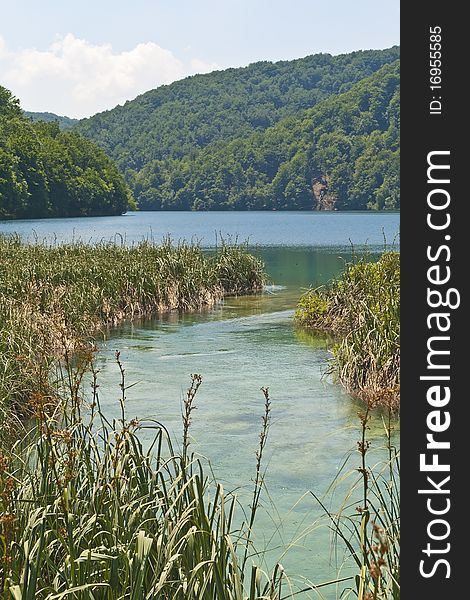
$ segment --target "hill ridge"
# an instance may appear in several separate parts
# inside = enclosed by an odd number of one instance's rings
[[[399,57],[399,48],[395,46],[384,50],[362,50],[335,56],[323,53],[311,55],[291,61],[259,61],[248,66],[217,71],[206,74],[195,75],[149,91],[122,105],[80,121],[74,128],[97,143],[115,160],[131,184],[133,175],[150,161],[181,157],[191,155],[214,143],[246,136],[255,131],[262,131],[285,117],[312,106],[327,96],[345,91],[358,81]]]
[[[194,156],[177,160],[151,161],[136,175],[133,186],[142,209],[217,210],[232,209],[318,209],[398,209],[400,204],[399,183],[399,59],[357,83],[348,92],[327,98],[313,107],[290,116],[261,132],[254,132],[251,136],[209,146]]]

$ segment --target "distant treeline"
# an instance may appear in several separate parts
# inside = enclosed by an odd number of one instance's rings
[[[134,192],[141,210],[175,209],[300,209],[323,208],[356,209],[399,208],[398,167],[398,116],[399,112],[398,73],[399,47],[385,50],[360,51],[338,56],[319,54],[292,61],[254,63],[250,66],[190,77],[145,93],[132,101],[79,122],[75,129],[99,144],[118,164]]]
[[[51,113],[23,113],[9,91],[0,87],[0,218],[120,214],[137,205],[141,210],[341,210],[398,209],[400,205],[399,178],[399,47],[383,50],[360,51],[338,56],[319,54],[291,61],[259,62],[246,67],[193,76],[150,91],[125,104],[81,121],[57,116]]]
[[[65,130],[72,129],[75,124],[79,122],[79,119],[71,118],[64,116],[60,116],[50,112],[37,112],[25,111],[25,115],[29,118],[34,122],[40,121],[51,122],[57,122],[61,129]]]
[[[131,206],[135,206],[131,193],[123,177],[116,166],[103,150],[77,133],[62,131],[56,122],[40,122],[34,123],[23,114],[18,102],[7,89],[0,86],[0,218],[29,218],[110,215],[122,214]]]
[[[358,83],[349,92],[331,97],[314,107],[287,118],[263,132],[255,133],[245,138],[209,146],[194,157],[151,161],[132,178],[132,185],[142,210],[169,209],[187,210],[254,209],[341,209],[345,210],[398,209],[400,205],[399,174],[399,62],[397,61]]]

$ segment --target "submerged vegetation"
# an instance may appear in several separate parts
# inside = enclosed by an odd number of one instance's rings
[[[100,410],[97,373],[93,374],[93,392],[88,405],[84,405],[73,383],[62,397],[68,399],[65,404],[51,406],[48,396],[37,396],[35,403],[35,426],[0,456],[0,523],[3,547],[0,562],[1,593],[16,600],[73,598],[82,599],[134,600],[150,598],[239,600],[261,598],[282,598],[283,571],[278,565],[270,577],[256,567],[245,568],[253,551],[249,538],[262,482],[257,476],[254,489],[254,502],[241,525],[235,530],[236,498],[207,476],[209,469],[189,453],[188,431],[196,393],[201,381],[200,375],[194,375],[184,403],[183,424],[183,453],[176,452],[164,426],[154,421],[128,421],[125,408],[127,386],[124,369],[117,354],[121,375],[121,418],[110,423]],[[258,453],[260,460],[268,433],[270,401],[265,389],[265,409]],[[80,369],[65,360],[63,366],[66,381],[73,382],[82,376]],[[152,434],[152,440],[144,446],[139,433],[144,429]]]
[[[163,424],[154,419],[128,419],[125,407],[129,388],[120,355],[116,353],[120,376],[120,417],[110,421],[100,408],[99,374],[90,363],[64,357],[57,366],[55,394],[37,393],[34,397],[32,426],[24,427],[20,422],[13,437],[3,441],[0,456],[0,589],[3,596],[19,600],[58,600],[62,598],[128,600],[159,598],[190,600],[279,600],[298,597],[323,597],[324,588],[341,584],[347,593],[361,600],[399,600],[399,530],[397,506],[397,481],[398,455],[393,447],[388,426],[389,460],[385,468],[368,466],[366,459],[369,447],[366,434],[370,413],[362,415],[362,438],[358,446],[361,461],[358,480],[353,484],[339,513],[332,513],[317,496],[335,534],[358,567],[358,577],[347,575],[328,582],[312,583],[315,573],[300,586],[294,574],[286,572],[278,561],[271,569],[259,568],[260,553],[252,541],[256,518],[265,484],[265,468],[261,466],[271,424],[271,401],[268,389],[263,387],[264,407],[255,462],[250,506],[243,506],[233,491],[228,491],[210,475],[210,466],[191,452],[189,432],[201,376],[193,373],[182,407],[182,444],[175,445]],[[84,396],[84,391],[91,381],[91,391]]]
[[[16,600],[58,600],[62,598],[124,600],[159,598],[186,600],[278,600],[301,597],[322,597],[325,587],[339,585],[359,600],[399,600],[397,484],[398,455],[393,447],[388,426],[389,460],[386,469],[368,466],[366,459],[369,447],[366,434],[372,400],[362,418],[362,437],[359,443],[360,473],[339,513],[332,513],[319,498],[335,534],[357,566],[358,576],[345,575],[332,582],[315,582],[315,565],[310,580],[298,580],[278,563],[269,568],[258,565],[261,555],[252,542],[265,481],[263,459],[271,422],[271,400],[268,388],[261,388],[264,404],[249,505],[243,506],[237,496],[214,480],[210,466],[192,453],[190,429],[202,376],[194,374],[182,404],[182,439],[178,445],[158,419],[127,419],[126,402],[130,387],[118,352],[120,417],[112,420],[101,411],[99,377],[94,361],[96,335],[122,319],[148,316],[162,310],[190,310],[212,305],[225,295],[258,292],[264,284],[263,264],[243,247],[222,245],[208,255],[196,245],[146,242],[129,247],[114,243],[25,244],[18,237],[0,237],[0,407],[2,411],[0,449],[0,594]]]
[[[340,278],[327,285],[308,292],[300,299],[296,314],[296,322],[303,327],[330,334],[337,340],[333,347],[333,357],[332,369],[346,389],[363,400],[397,408],[399,403],[400,333],[400,255],[396,252],[385,252],[377,262],[369,262],[363,257],[350,264]]]
[[[124,242],[23,243],[18,236],[0,238],[0,596],[17,600],[281,600],[322,595],[325,586],[342,584],[341,596],[369,600],[399,600],[399,455],[392,442],[391,416],[399,397],[399,254],[386,252],[376,264],[358,259],[336,282],[308,293],[300,300],[296,319],[303,327],[328,333],[336,339],[333,368],[348,390],[365,401],[354,481],[339,512],[311,491],[358,575],[315,584],[315,564],[309,579],[297,579],[278,562],[267,568],[252,539],[265,485],[264,455],[272,420],[269,388],[261,388],[264,404],[249,503],[245,507],[236,495],[214,479],[210,464],[192,453],[190,430],[202,377],[194,373],[182,404],[182,439],[178,444],[158,418],[128,419],[125,400],[130,387],[118,352],[120,417],[112,419],[101,410],[98,372],[95,365],[96,341],[122,320],[143,319],[163,312],[202,310],[229,296],[261,292],[265,282],[264,265],[242,245],[223,244],[207,253],[196,244],[146,241],[128,247]],[[0,219],[116,215],[136,207],[131,187],[143,210],[399,209],[399,48],[395,48],[333,57],[325,54],[276,63],[262,62],[243,68],[195,76],[144,94],[135,100],[80,122],[46,113],[25,115],[11,93],[0,85]],[[370,465],[367,432],[373,408],[388,406],[386,465]]]
[[[162,311],[196,309],[211,306],[226,295],[247,294],[261,291],[264,283],[264,269],[261,261],[249,254],[244,246],[221,245],[215,253],[208,254],[195,244],[173,243],[169,239],[160,246],[146,241],[130,247],[106,242],[90,245],[79,242],[65,244],[23,243],[19,238],[0,236],[0,373],[0,407],[13,406],[22,412],[36,393],[46,390],[49,384],[49,369],[56,359],[67,354],[72,355],[81,348],[85,340],[91,340],[97,332],[124,319],[147,317]]]

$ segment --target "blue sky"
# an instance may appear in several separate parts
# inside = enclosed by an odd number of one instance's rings
[[[0,83],[13,90],[27,110],[44,110],[81,117],[112,107],[149,89],[193,73],[246,65],[257,60],[285,60],[320,52],[336,54],[359,49],[384,48],[399,43],[399,0],[218,0],[84,0],[80,1],[38,0],[0,1]]]

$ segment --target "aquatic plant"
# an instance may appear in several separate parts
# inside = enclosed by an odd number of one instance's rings
[[[16,599],[102,598],[111,599],[176,598],[187,599],[281,599],[284,572],[278,564],[269,576],[255,565],[252,558],[251,532],[262,486],[261,465],[262,452],[268,436],[270,399],[267,389],[263,389],[265,408],[256,460],[256,483],[248,520],[235,527],[236,497],[206,475],[211,470],[190,452],[188,433],[196,394],[202,380],[201,375],[193,374],[183,408],[183,453],[178,453],[164,426],[155,420],[127,420],[126,395],[131,385],[127,385],[125,371],[118,352],[116,358],[120,371],[120,418],[110,422],[100,409],[98,372],[92,371],[92,393],[86,404],[81,396],[84,368],[71,361],[62,363],[63,384],[68,388],[68,394],[59,389],[63,404],[51,403],[49,397],[37,394],[34,405],[34,426],[26,430],[0,455],[0,523],[2,546],[0,561],[1,594]],[[141,434],[144,430],[152,438],[144,447]]]
[[[50,368],[57,359],[82,347],[84,341],[106,333],[106,328],[126,319],[144,318],[168,310],[193,310],[210,307],[227,295],[256,293],[262,290],[265,276],[262,262],[247,252],[246,245],[221,244],[216,252],[206,253],[195,243],[173,243],[169,238],[159,245],[146,241],[128,246],[117,242],[102,242],[92,245],[77,241],[65,244],[38,242],[31,244],[23,243],[18,236],[0,236],[0,407],[10,406],[19,411],[27,410],[28,399],[35,393],[47,392]]]
[[[322,507],[328,519],[336,541],[340,540],[348,550],[350,557],[356,565],[355,587],[345,591],[343,597],[355,596],[360,600],[400,600],[400,452],[394,443],[394,428],[395,418],[390,407],[382,419],[385,434],[387,458],[374,464],[369,464],[368,458],[371,447],[368,432],[372,415],[377,406],[376,401],[369,399],[364,410],[359,413],[361,428],[361,437],[356,446],[360,457],[360,465],[348,473],[340,473],[335,479],[334,483],[358,475],[347,490],[343,504],[337,512],[330,511],[316,494],[312,494]]]
[[[109,421],[100,409],[99,378],[93,363],[96,336],[116,321],[170,308],[163,303],[171,298],[175,310],[209,305],[225,294],[259,290],[263,280],[262,265],[242,248],[221,247],[215,254],[206,255],[197,247],[169,243],[160,248],[146,243],[129,248],[115,244],[25,245],[18,238],[0,239],[2,288],[0,294],[0,409],[9,413],[2,421],[0,447],[0,589],[4,596],[16,599],[136,599],[141,598],[277,600],[318,592],[331,582],[298,588],[279,563],[270,570],[260,568],[252,538],[264,483],[263,456],[269,433],[271,402],[267,387],[262,389],[264,406],[250,506],[243,508],[235,495],[213,479],[209,465],[191,453],[190,429],[202,376],[194,374],[183,402],[181,451],[170,437],[164,425],[154,420],[128,419],[125,409],[129,385],[118,353],[120,418]],[[368,466],[367,428],[376,399],[364,396],[368,406],[361,418],[360,475],[340,512],[328,512],[335,535],[344,541],[359,570],[355,588],[349,591],[363,600],[399,599],[398,455],[389,438],[389,460],[386,469]],[[159,278],[166,282],[181,284],[168,291]],[[360,490],[360,505],[348,503]],[[136,259],[149,270],[140,272],[135,266]],[[91,396],[82,396],[91,379]],[[349,575],[330,584],[350,580]]]
[[[385,252],[376,263],[364,257],[356,257],[339,278],[326,285],[309,291],[300,299],[295,317],[298,325],[332,335],[336,341],[332,348],[333,358],[331,370],[348,391],[366,401],[372,397],[374,401],[397,409],[399,400],[400,338],[400,260],[398,252]]]
[[[0,456],[0,592],[14,599],[104,598],[108,599],[155,598],[261,600],[280,600],[314,592],[322,596],[321,589],[354,579],[340,576],[334,581],[299,588],[278,562],[269,573],[255,564],[260,556],[251,541],[264,484],[263,455],[269,436],[271,404],[268,388],[262,388],[264,408],[256,458],[253,494],[249,508],[241,506],[235,495],[213,479],[209,465],[191,452],[189,432],[202,377],[194,373],[183,401],[181,451],[177,450],[164,425],[153,419],[128,419],[126,409],[127,395],[133,384],[127,384],[126,372],[118,351],[115,356],[119,369],[119,417],[110,421],[100,408],[99,373],[92,367],[85,347],[82,361],[68,357],[60,362],[54,397],[43,394],[35,394],[33,422],[27,427],[20,423],[15,438],[3,444]],[[372,404],[361,417],[360,464],[358,477],[336,515],[326,509],[334,534],[344,542],[359,569],[355,588],[348,590],[362,600],[399,600],[398,454],[392,443],[390,412],[387,425],[389,458],[386,469],[367,465],[368,446],[367,433]],[[85,400],[82,393],[91,378],[91,392]]]

